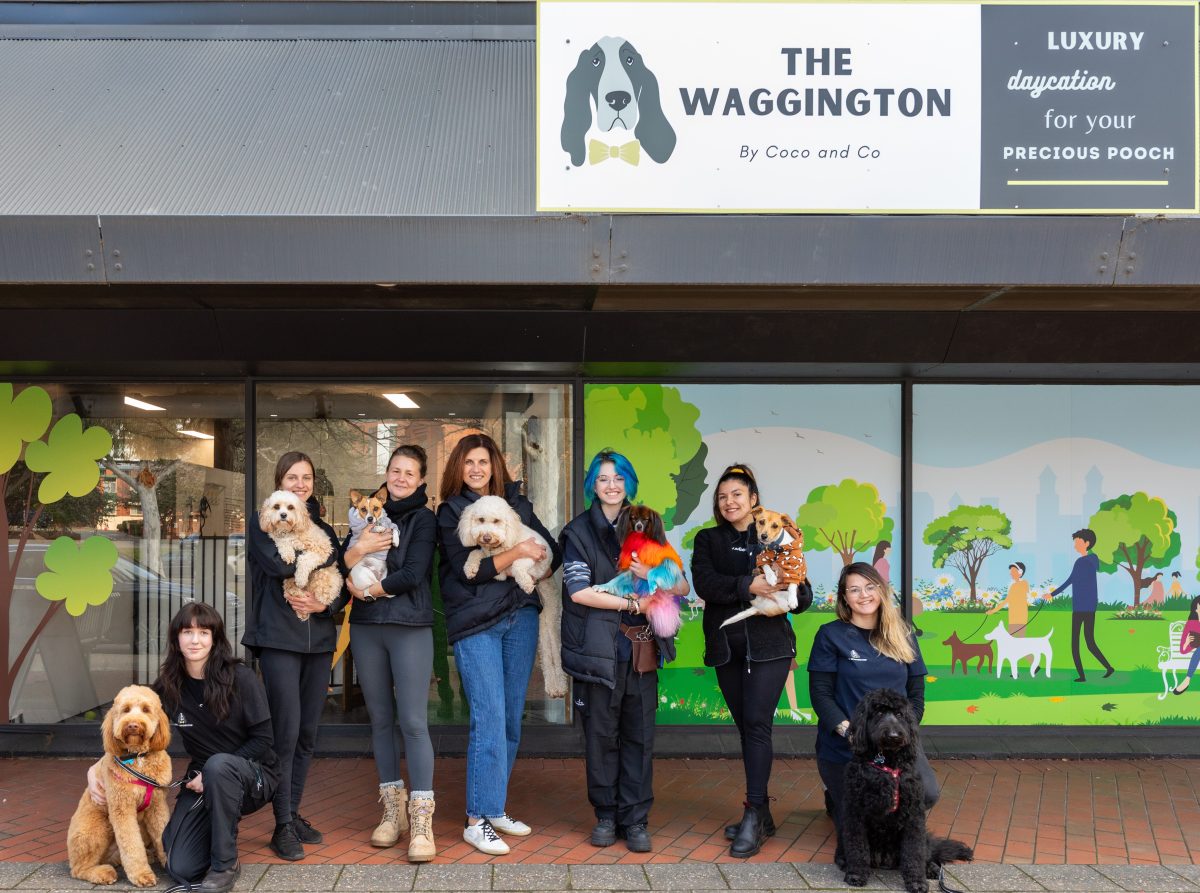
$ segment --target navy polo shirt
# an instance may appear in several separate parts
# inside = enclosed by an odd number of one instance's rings
[[[870,632],[840,620],[835,620],[820,627],[815,636],[807,667],[810,672],[836,673],[834,700],[847,717],[852,717],[858,704],[869,691],[881,688],[889,689],[907,697],[907,681],[910,676],[925,676],[927,671],[915,637],[910,634],[910,643],[916,656],[913,663],[907,665],[879,653],[870,642]],[[822,727],[817,730],[816,757],[836,763],[845,763],[851,760],[851,751],[845,738]]]

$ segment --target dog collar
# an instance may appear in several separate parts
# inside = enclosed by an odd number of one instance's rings
[[[139,814],[150,806],[156,785],[143,777],[133,769],[132,764],[136,758],[125,759],[115,758],[118,765],[131,775],[135,773],[134,777],[124,777],[113,770],[112,775],[119,780],[123,780],[129,783],[142,786],[144,791],[141,803],[136,807]]]
[[[885,757],[881,753],[876,755],[871,764],[876,768],[885,773],[891,776],[894,783],[893,800],[892,806],[888,814],[894,813],[898,810],[900,801],[900,778],[901,770],[897,767],[895,768],[887,766]]]

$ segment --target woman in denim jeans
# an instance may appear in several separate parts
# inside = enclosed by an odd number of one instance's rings
[[[525,696],[537,649],[539,600],[537,593],[526,594],[511,577],[495,579],[520,558],[544,559],[545,549],[532,538],[482,561],[475,577],[469,580],[462,569],[473,548],[461,544],[456,530],[464,508],[484,495],[502,496],[526,525],[538,532],[554,551],[552,571],[562,562],[554,539],[534,514],[531,502],[520,492],[521,484],[512,480],[496,443],[486,434],[469,434],[455,446],[443,471],[437,520],[441,554],[439,577],[447,628],[470,711],[470,729],[468,745],[465,840],[487,855],[503,855],[510,850],[498,833],[522,836],[532,833],[530,827],[506,814],[507,786],[519,746]]]

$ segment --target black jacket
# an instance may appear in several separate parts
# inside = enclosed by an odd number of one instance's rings
[[[617,637],[619,633],[621,611],[593,608],[575,603],[563,585],[562,636],[561,660],[565,672],[578,681],[600,683],[611,689],[615,688]],[[604,514],[599,500],[593,500],[591,507],[564,526],[561,538],[563,552],[568,541],[585,557],[592,574],[592,583],[605,583],[616,576],[621,544]],[[659,648],[660,664],[674,660],[676,655],[674,640],[656,637]]]
[[[730,660],[730,650],[725,630],[719,628],[722,622],[748,606],[752,600],[749,590],[756,557],[761,548],[750,532],[740,532],[727,523],[721,521],[716,527],[703,529],[696,535],[692,557],[693,583],[697,596],[704,601],[703,624],[705,643],[704,665],[721,666]],[[788,616],[781,615],[773,617],[753,616],[743,621],[749,660],[763,661],[795,656],[795,636]],[[812,601],[812,587],[806,582],[799,587],[797,613],[807,609]]]
[[[465,486],[460,493],[440,505],[437,512],[438,535],[441,558],[439,565],[440,590],[445,610],[448,640],[451,644],[465,637],[488,629],[516,610],[530,606],[542,609],[537,592],[526,594],[511,576],[504,580],[495,580],[496,571],[492,558],[484,558],[473,581],[464,577],[463,568],[467,558],[474,548],[463,545],[458,538],[457,527],[463,509],[480,497]],[[504,498],[517,513],[523,523],[538,533],[546,540],[552,553],[552,568],[557,569],[561,563],[561,554],[553,537],[536,517],[531,502],[520,493],[520,482],[513,482],[507,486]]]
[[[436,522],[433,512],[426,507],[427,499],[426,489],[424,484],[408,497],[397,501],[389,498],[384,506],[389,517],[399,528],[400,540],[398,545],[389,549],[387,557],[387,574],[380,584],[385,592],[391,594],[392,598],[379,598],[373,602],[355,601],[349,617],[352,624],[397,624],[407,626],[432,626],[434,620],[430,582],[433,553],[436,546]]]
[[[250,573],[250,603],[242,643],[257,655],[262,647],[304,653],[334,652],[338,633],[333,617],[341,609],[349,595],[345,587],[334,604],[324,611],[310,615],[307,621],[301,621],[283,597],[283,582],[295,575],[295,564],[285,564],[268,534],[261,530],[256,514],[248,523],[247,562]],[[319,504],[314,497],[306,501],[310,516],[333,544],[333,553],[326,566],[336,563],[343,580],[347,573],[336,534],[319,516]]]

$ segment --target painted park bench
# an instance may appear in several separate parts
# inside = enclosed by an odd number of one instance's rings
[[[1156,646],[1159,658],[1158,667],[1162,674],[1164,691],[1157,696],[1157,700],[1164,700],[1179,683],[1178,673],[1182,670],[1186,671],[1190,663],[1191,653],[1181,655],[1180,648],[1182,632],[1186,621],[1175,621],[1169,624],[1168,644]],[[1168,671],[1173,675],[1170,683],[1167,677]]]

